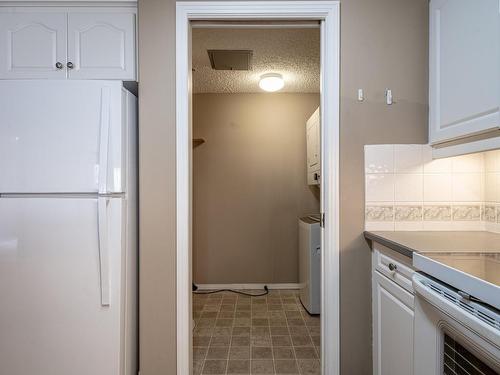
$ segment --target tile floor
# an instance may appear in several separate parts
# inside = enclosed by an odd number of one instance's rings
[[[248,297],[227,292],[205,295],[193,294],[193,313],[195,321],[195,328],[193,334],[193,375],[208,374],[300,374],[320,375],[320,316],[311,316],[305,311],[298,298],[298,292],[293,290],[273,290],[265,297]]]

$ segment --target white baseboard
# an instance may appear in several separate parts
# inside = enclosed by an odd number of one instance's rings
[[[221,289],[244,290],[260,290],[264,289],[265,284],[269,290],[283,290],[288,289],[295,290],[300,288],[300,283],[273,283],[267,284],[249,283],[247,284],[196,284],[199,290],[217,290]]]

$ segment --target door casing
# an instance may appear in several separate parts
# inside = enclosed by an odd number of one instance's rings
[[[266,20],[305,21],[316,20],[321,22],[320,95],[321,139],[321,210],[324,220],[321,236],[322,255],[321,294],[322,298],[321,313],[321,353],[322,375],[340,375],[340,339],[339,214],[339,176],[340,96],[340,1],[199,1],[189,2],[177,1],[176,6],[176,243],[177,375],[191,374],[192,358],[192,296],[191,292],[192,274],[191,264],[192,258],[192,155],[191,150],[192,128],[191,20],[213,21]]]

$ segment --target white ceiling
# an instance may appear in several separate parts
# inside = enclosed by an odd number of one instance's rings
[[[251,93],[262,92],[258,85],[259,77],[263,74],[273,72],[282,74],[285,80],[285,87],[279,92],[312,93],[319,92],[320,54],[320,40],[319,28],[286,28],[282,29],[274,28],[261,29],[251,28],[194,28],[192,34],[193,93]],[[230,71],[212,70],[207,52],[208,49],[240,49],[253,50],[252,71]]]

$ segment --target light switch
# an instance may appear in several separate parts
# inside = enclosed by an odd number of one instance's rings
[[[387,105],[391,105],[393,104],[393,100],[392,91],[391,89],[386,89],[385,93],[386,97],[386,103]]]
[[[363,100],[364,102],[364,93],[363,89],[358,89],[358,101],[362,102]]]

